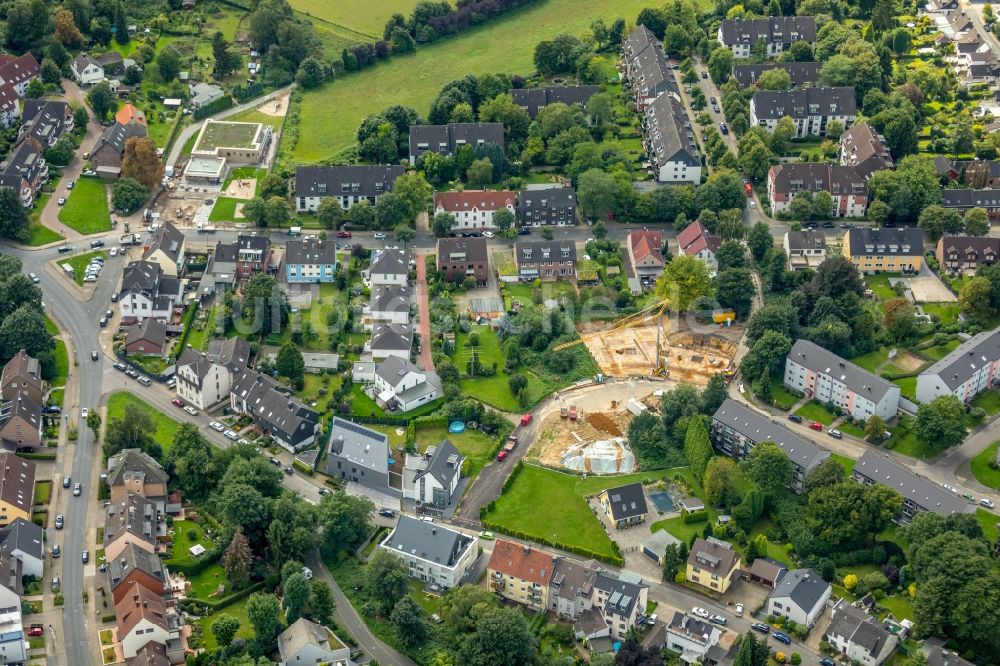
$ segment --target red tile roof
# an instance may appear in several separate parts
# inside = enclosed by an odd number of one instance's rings
[[[0,61],[0,77],[3,81],[12,85],[19,85],[32,78],[38,76],[40,69],[39,64],[30,52],[18,57],[13,57],[8,54],[3,54],[3,58]]]
[[[656,259],[661,262],[663,261],[662,252],[662,233],[658,231],[634,231],[628,234],[628,240],[633,259],[633,261],[637,262],[651,255]]]
[[[123,107],[116,112],[115,117],[116,122],[121,125],[126,125],[132,122],[145,126],[147,125],[146,117],[143,112],[130,103],[126,103]]]
[[[464,191],[437,192],[434,196],[435,208],[440,207],[447,211],[464,211],[476,208],[483,210],[498,210],[507,206],[514,206],[516,193],[512,191],[468,190]]]
[[[166,605],[160,596],[139,583],[134,583],[131,589],[115,607],[119,638],[128,635],[139,623],[144,618],[165,630],[169,628],[166,616]]]
[[[680,252],[685,255],[694,255],[706,248],[714,252],[718,250],[720,243],[719,237],[710,235],[707,230],[699,221],[695,221],[685,228],[677,235],[677,239]]]
[[[495,544],[488,568],[506,575],[512,575],[517,579],[545,586],[550,584],[556,560],[552,554],[513,542],[502,540],[498,540]]]

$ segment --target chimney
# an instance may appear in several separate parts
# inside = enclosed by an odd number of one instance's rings
[[[140,604],[139,599],[139,595],[137,591],[133,596],[134,603],[137,608]]]

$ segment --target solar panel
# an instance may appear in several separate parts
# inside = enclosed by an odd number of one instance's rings
[[[385,435],[368,429],[353,422],[340,419],[337,418],[336,425],[355,434],[380,441],[382,441]]]

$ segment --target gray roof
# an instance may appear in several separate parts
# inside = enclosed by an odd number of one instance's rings
[[[8,525],[0,529],[0,542],[4,551],[12,553],[18,550],[39,560],[44,559],[44,537],[42,528],[34,523],[18,517]]]
[[[391,385],[395,386],[402,377],[411,372],[422,374],[424,373],[408,360],[394,356],[390,356],[377,365],[375,374]]]
[[[299,619],[287,627],[278,637],[279,654],[284,662],[292,662],[303,649],[311,645],[329,652],[345,648],[343,644],[327,627],[303,618]]]
[[[867,195],[867,186],[865,174],[854,166],[845,166],[826,163],[814,163],[794,162],[772,166],[769,171],[769,178],[773,183],[775,191],[793,196],[800,191],[808,191],[814,193],[821,191],[829,191],[833,196],[848,195]]]
[[[927,653],[927,660],[928,666],[976,666],[971,662],[964,659],[952,650],[945,650],[942,645],[936,644],[931,647]]]
[[[153,344],[161,348],[165,345],[166,339],[166,325],[152,317],[148,317],[141,322],[128,326],[125,344],[127,346],[140,341],[145,341]]]
[[[437,523],[426,522],[403,514],[392,533],[383,543],[383,547],[392,552],[413,556],[442,566],[453,567],[467,548],[473,543],[473,539],[459,532],[447,528]]]
[[[235,242],[229,243],[217,242],[213,258],[216,263],[230,263],[235,265],[238,255],[239,248]]]
[[[396,250],[386,249],[377,251],[372,258],[370,266],[370,274],[399,275],[407,275],[409,271],[409,264],[410,254],[405,250]]]
[[[643,25],[639,25],[634,29],[622,43],[622,51],[625,56],[633,58],[642,52],[651,45],[660,43],[650,30]]]
[[[374,327],[370,343],[370,349],[375,350],[402,351],[409,351],[412,346],[412,327],[405,325],[389,324]]]
[[[636,607],[641,592],[645,585],[640,585],[617,578],[614,574],[602,571],[598,573],[595,579],[595,586],[609,595],[604,610],[628,617],[631,616]],[[645,612],[644,607],[639,612]]]
[[[685,108],[673,94],[661,94],[645,110],[646,128],[646,138],[651,161],[660,166],[670,162],[680,162],[689,166],[699,166],[701,161],[691,125]]]
[[[581,86],[565,86],[519,89],[511,89],[509,92],[515,104],[526,109],[530,117],[534,117],[542,107],[555,103],[563,103],[568,105],[579,104],[585,107],[592,96],[600,92],[600,86],[583,85]]]
[[[749,570],[751,574],[776,583],[784,574],[788,570],[785,564],[773,559],[765,557],[757,557],[751,565]]]
[[[679,95],[677,81],[659,42],[654,42],[650,47],[644,50],[628,62],[628,71],[633,88],[638,96],[650,99],[667,92]]]
[[[896,385],[848,361],[812,342],[804,339],[797,339],[786,358],[808,369],[831,377],[847,386],[851,391],[868,399],[877,404],[892,390],[900,391]]]
[[[334,417],[330,430],[330,454],[349,460],[353,463],[373,470],[382,474],[388,474],[389,443],[387,435],[339,417]]]
[[[409,155],[416,157],[422,152],[428,151],[452,154],[460,144],[468,144],[474,147],[479,143],[493,143],[502,147],[505,145],[504,138],[504,129],[502,123],[452,123],[444,125],[411,125],[409,132]],[[418,144],[427,144],[427,148],[420,148]]]
[[[850,255],[856,257],[875,255],[904,256],[923,256],[923,238],[922,231],[917,228],[884,228],[878,229],[856,228],[848,231]]]
[[[899,493],[902,497],[923,509],[946,517],[953,514],[975,513],[975,506],[956,494],[951,492],[892,461],[882,457],[871,451],[866,451],[854,466],[852,477],[861,478],[889,487]]]
[[[728,576],[731,571],[736,568],[740,560],[740,554],[733,549],[731,544],[723,541],[715,540],[711,541],[698,537],[692,545],[686,563],[704,568],[706,567],[716,572],[723,577]]]
[[[648,512],[642,485],[638,482],[618,487],[606,489],[601,494],[607,493],[613,520],[621,520],[644,515]]]
[[[320,418],[317,413],[305,405],[297,398],[287,393],[288,389],[269,376],[252,370],[245,370],[234,378],[231,390],[239,399],[246,401],[248,410],[258,424],[267,430],[280,435],[294,446],[314,435]]]
[[[714,625],[679,611],[675,611],[667,628],[668,631],[676,634],[680,634],[691,640],[695,641],[703,645],[708,643],[713,632],[718,630]]]
[[[446,237],[437,239],[436,259],[439,266],[453,262],[465,263],[488,262],[488,240],[483,237],[464,238],[460,237],[451,238]]]
[[[833,608],[830,623],[825,632],[826,636],[843,638],[865,649],[871,656],[878,656],[892,637],[892,634],[864,611],[853,606],[845,600],[841,599]]]
[[[237,258],[239,251],[254,251],[266,253],[271,246],[270,237],[254,234],[239,234],[236,240],[237,254]]]
[[[866,178],[875,171],[893,167],[893,161],[883,136],[877,133],[871,125],[865,122],[856,124],[844,132],[840,138],[840,154],[841,164],[853,166]]]
[[[97,67],[101,67],[100,63],[86,52],[80,52],[73,58],[71,65],[76,72],[81,73],[87,66],[92,65]]]
[[[395,180],[406,172],[404,167],[399,165],[347,165],[343,166],[301,166],[296,168],[295,179],[295,197],[312,197],[343,196],[375,198],[391,190]]]
[[[794,119],[803,119],[813,116],[854,116],[857,110],[854,87],[823,87],[821,88],[807,88],[785,91],[758,91],[753,95],[752,102],[755,114],[758,119],[778,120],[786,115]]]
[[[131,292],[142,293],[151,298],[157,291],[162,275],[162,268],[156,263],[145,261],[134,261],[125,266],[122,280],[121,293],[125,294]]]
[[[581,596],[589,599],[599,568],[594,560],[581,563],[569,558],[557,558],[552,574],[551,586],[555,595],[568,600],[574,600]]]
[[[966,209],[974,207],[980,207],[989,209],[1000,208],[1000,189],[985,188],[987,189],[945,189],[941,190],[943,201],[942,205],[946,208]]]
[[[162,251],[169,259],[175,263],[179,262],[184,245],[185,237],[183,233],[175,227],[173,223],[167,221],[162,226],[144,254],[144,259],[149,257],[158,250]]]
[[[95,153],[103,147],[107,145],[116,151],[119,155],[123,155],[125,151],[125,145],[128,139],[135,137],[143,137],[147,136],[147,127],[138,123],[131,123],[123,125],[116,122],[106,128],[91,152]]]
[[[125,660],[126,666],[170,666],[171,662],[167,655],[166,646],[151,639],[137,651],[135,656]]]
[[[788,62],[786,63],[742,64],[735,64],[733,68],[733,78],[743,87],[748,87],[756,84],[762,74],[766,71],[778,68],[783,69],[789,73],[792,85],[796,87],[806,84],[814,84],[819,78],[820,62]]]
[[[757,443],[768,441],[775,443],[789,458],[795,464],[806,471],[829,456],[829,452],[785,427],[741,403],[728,398],[713,415],[713,419],[739,432]]]
[[[817,33],[815,16],[788,16],[751,19],[729,19],[722,21],[720,28],[723,44],[730,46],[745,44],[752,45],[758,41],[762,40],[768,43],[789,43],[800,40],[810,42],[815,42]]]
[[[1000,327],[991,331],[981,332],[967,340],[922,372],[921,376],[938,375],[940,379],[952,392],[962,385],[985,365],[990,364],[1000,359]]]
[[[190,102],[197,106],[209,103],[221,97],[225,94],[224,90],[217,85],[200,82],[189,86],[190,98]]]
[[[523,241],[515,243],[515,256],[518,263],[535,263],[543,260],[548,261],[552,260],[569,261],[575,262],[577,258],[576,244],[571,241],[546,241]],[[531,250],[531,257],[526,257],[525,252]],[[568,256],[564,258],[560,255],[564,252],[568,252]]]
[[[235,336],[224,340],[214,338],[210,341],[207,353],[208,358],[230,368],[245,368],[248,364],[251,353],[250,343],[239,337]]]
[[[370,308],[372,312],[409,312],[411,301],[412,303],[412,292],[410,288],[396,285],[381,285],[376,287],[371,291],[370,300]]]
[[[19,134],[19,138],[30,136],[45,145],[52,145],[64,133],[67,123],[72,121],[73,115],[71,107],[66,102],[47,100],[27,100],[22,113],[22,126]]]
[[[518,208],[523,220],[525,215],[537,210],[550,210],[564,208],[577,208],[577,199],[575,189],[569,186],[534,190],[521,190],[518,195]]]
[[[444,488],[449,489],[453,480],[460,475],[462,465],[465,459],[454,445],[447,439],[433,447],[429,447],[425,454],[427,465],[415,478],[419,479],[422,475],[429,475],[435,478]]]
[[[786,598],[808,614],[831,587],[819,574],[810,569],[794,569],[787,572],[769,596],[773,599]]]
[[[329,240],[309,239],[311,240],[289,240],[286,244],[284,259],[285,265],[310,265],[317,264],[336,265],[336,242]]]
[[[811,230],[807,229],[797,231],[793,230],[786,233],[789,249],[796,250],[813,250],[826,248],[826,241],[825,234],[818,230]]]
[[[40,175],[46,164],[38,142],[33,140],[26,140],[19,143],[0,165],[0,170],[7,174],[17,175],[28,181],[34,186],[40,186]]]
[[[150,576],[166,584],[167,580],[167,573],[159,556],[140,547],[129,542],[118,557],[108,562],[108,578],[112,591],[125,580],[131,572],[138,569],[146,573]]]
[[[166,484],[169,480],[169,476],[158,462],[146,453],[138,449],[123,449],[122,451],[108,459],[108,474],[107,483],[111,486],[123,485],[127,480],[138,478],[145,483],[162,483]]]
[[[104,526],[104,537],[103,546],[107,546],[126,534],[132,537],[141,539],[151,544],[155,543],[157,532],[156,518],[157,514],[157,507],[155,502],[136,493],[131,492],[120,502],[112,503],[107,507]]]

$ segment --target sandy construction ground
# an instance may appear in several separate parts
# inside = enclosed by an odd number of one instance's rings
[[[287,92],[261,105],[257,110],[263,114],[275,117],[284,117],[287,113],[289,102],[289,95]]]
[[[913,295],[915,302],[920,303],[957,302],[956,296],[944,286],[938,278],[934,277],[915,277],[908,279],[909,286]]]

